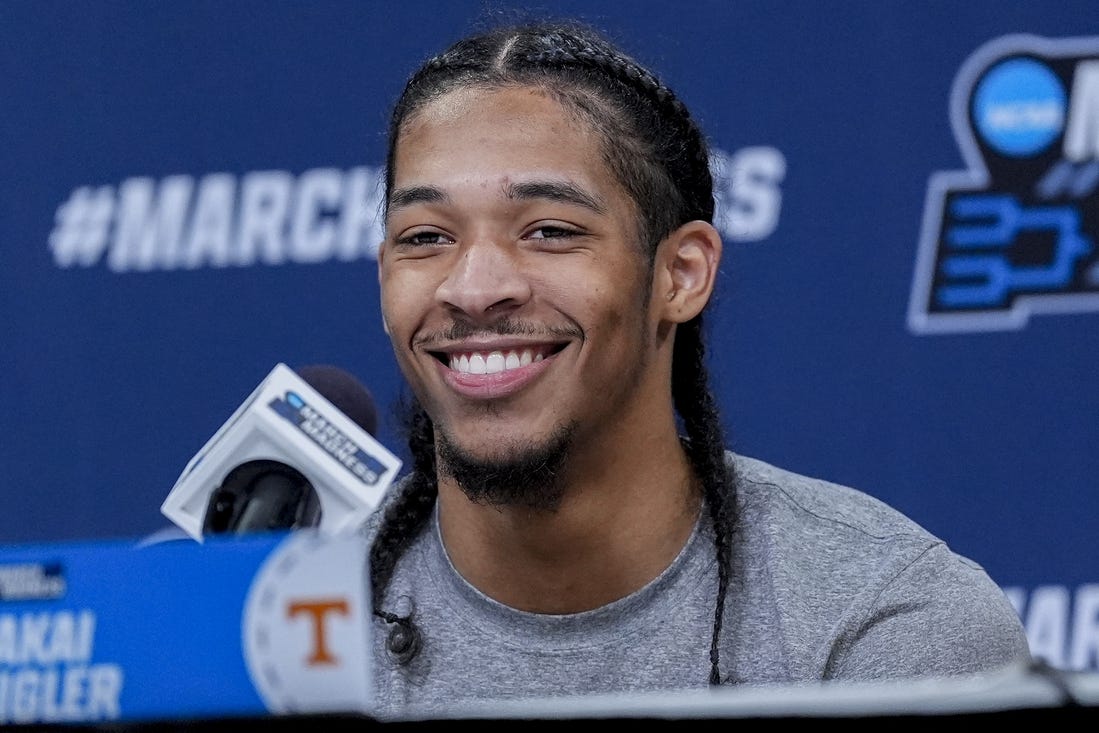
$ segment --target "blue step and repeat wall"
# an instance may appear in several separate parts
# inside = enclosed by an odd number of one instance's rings
[[[1099,668],[1099,172],[1099,9],[1093,1],[839,2],[749,0],[701,3],[579,1],[530,4],[529,9],[577,16],[602,28],[663,74],[693,109],[709,136],[718,173],[718,223],[728,245],[710,325],[711,363],[733,448],[780,465],[861,488],[899,508],[985,566],[1016,604],[1035,651],[1062,668]],[[381,442],[405,455],[392,407],[403,388],[380,321],[375,255],[381,232],[377,218],[387,109],[419,59],[491,17],[510,16],[518,5],[464,1],[163,1],[1,0],[0,5],[0,351],[3,419],[0,543],[146,536],[168,525],[159,507],[185,464],[275,365],[336,364],[359,377],[382,407]]]

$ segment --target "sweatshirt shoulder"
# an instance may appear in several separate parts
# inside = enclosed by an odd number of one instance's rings
[[[913,519],[881,500],[860,489],[790,471],[758,459],[729,452],[726,460],[733,466],[737,480],[738,502],[746,512],[762,512],[772,516],[776,512],[794,515],[806,524],[834,525],[877,539],[906,536],[915,541],[932,543],[940,541]]]

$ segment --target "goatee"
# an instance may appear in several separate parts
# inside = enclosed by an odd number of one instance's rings
[[[515,442],[504,446],[492,456],[478,457],[457,445],[445,431],[436,426],[436,444],[439,462],[439,474],[453,479],[472,502],[496,506],[520,506],[538,510],[553,511],[560,505],[563,495],[563,468],[571,447],[576,427],[574,422],[559,427],[544,441],[539,444]]]

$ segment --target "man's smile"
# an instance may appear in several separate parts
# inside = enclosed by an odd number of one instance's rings
[[[517,349],[461,352],[453,352],[448,355],[448,364],[451,369],[466,374],[492,374],[516,369],[544,359],[547,352],[547,347],[540,346],[535,348],[527,347]]]

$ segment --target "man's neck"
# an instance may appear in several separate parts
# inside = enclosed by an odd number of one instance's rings
[[[493,506],[472,503],[457,485],[441,476],[439,487],[439,516],[444,545],[459,574],[485,594],[514,608],[539,613],[573,613],[595,608],[628,595],[651,581],[673,561],[693,532],[701,502],[701,491],[677,436],[672,432],[662,436],[649,436],[645,444],[634,443],[628,452],[616,456],[594,446],[570,459],[563,501],[556,510],[535,510],[521,506]]]

